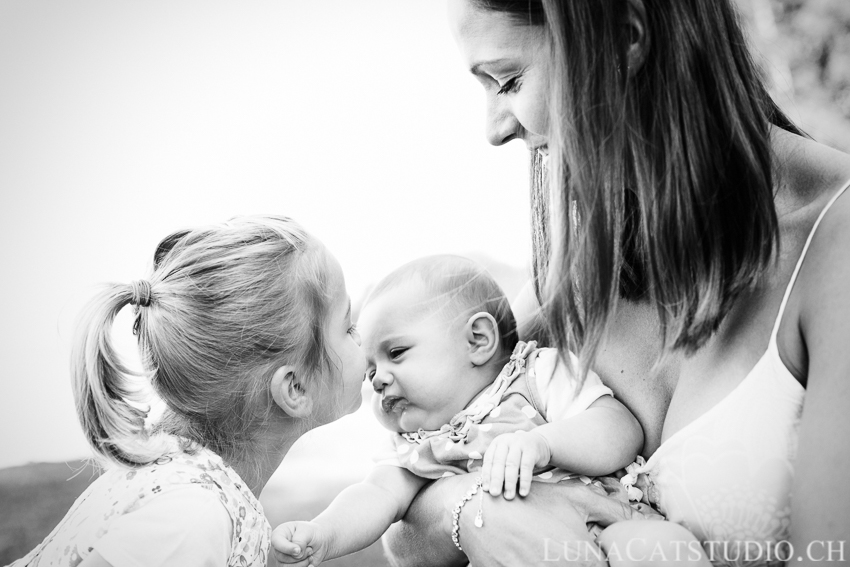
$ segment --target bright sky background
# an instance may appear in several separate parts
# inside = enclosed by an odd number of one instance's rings
[[[127,282],[145,276],[156,242],[176,229],[248,213],[273,213],[291,215],[324,241],[344,267],[351,296],[356,300],[369,283],[408,259],[431,253],[477,254],[522,269],[529,256],[526,153],[520,142],[495,150],[483,137],[483,90],[462,66],[447,27],[443,0],[253,0],[245,2],[210,0],[74,0],[3,0],[0,4],[0,359],[0,466],[83,457],[88,453],[74,413],[67,363],[75,316],[99,281]],[[344,424],[324,436],[345,444]],[[117,331],[129,336],[129,319],[123,319]],[[347,419],[349,424],[368,422],[366,414]]]

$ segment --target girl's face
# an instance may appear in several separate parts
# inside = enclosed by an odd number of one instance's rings
[[[333,404],[334,410],[329,422],[356,411],[362,403],[362,385],[366,368],[366,362],[360,348],[360,337],[351,320],[351,303],[346,288],[342,270],[336,259],[328,254],[329,286],[331,301],[325,333],[327,344],[337,365],[337,374],[330,383],[336,385],[341,385],[341,391]]]
[[[449,23],[465,64],[485,89],[487,105],[486,122],[486,136],[492,145],[501,145],[513,139],[524,140],[529,149],[547,153],[549,129],[548,97],[547,44],[542,26],[520,25],[504,13],[484,10],[475,6],[472,0],[449,0]]]

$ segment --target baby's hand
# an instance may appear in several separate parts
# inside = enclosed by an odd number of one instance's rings
[[[284,523],[276,527],[272,534],[271,542],[276,560],[280,564],[294,565],[298,567],[317,566],[322,562],[327,552],[328,545],[327,538],[322,532],[321,526],[312,522],[297,521]]]
[[[543,436],[533,431],[502,434],[494,439],[484,456],[482,470],[482,488],[493,496],[501,495],[504,484],[504,497],[509,500],[514,497],[518,479],[520,496],[527,496],[530,490],[531,482],[535,467],[543,467],[549,463],[551,456],[550,446]]]

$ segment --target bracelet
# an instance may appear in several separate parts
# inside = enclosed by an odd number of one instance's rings
[[[463,552],[462,548],[459,541],[459,518],[461,510],[465,503],[471,500],[476,493],[478,493],[482,486],[482,478],[478,477],[475,484],[460,501],[459,500],[452,512],[453,517],[451,538],[454,544],[459,550]],[[475,516],[474,525],[479,528],[483,526],[483,511],[482,507],[484,491],[481,489],[479,501],[479,508]]]

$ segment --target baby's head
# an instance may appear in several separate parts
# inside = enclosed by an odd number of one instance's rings
[[[484,388],[493,381],[509,358],[517,341],[515,320],[508,300],[499,286],[484,268],[466,258],[442,255],[426,257],[406,264],[385,277],[372,291],[361,311],[358,324],[368,365],[367,373],[377,394],[373,398],[373,410],[383,426],[398,432],[437,429],[465,407]]]

